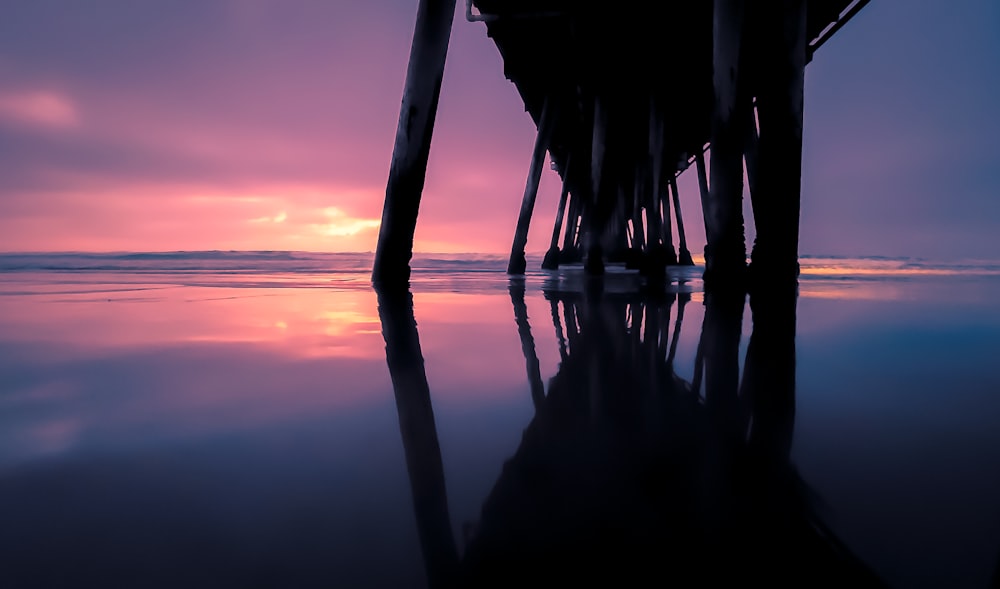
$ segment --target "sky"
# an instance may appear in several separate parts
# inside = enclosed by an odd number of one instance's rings
[[[128,0],[6,0],[0,19],[0,251],[87,251],[260,250],[371,251],[375,248],[417,4],[414,0],[178,0],[151,2]],[[1000,4],[993,0],[874,0],[819,51],[807,69],[800,252],[806,254],[908,256],[937,260],[1000,259]],[[466,22],[463,2],[458,2],[415,240],[416,252],[509,252],[536,132],[482,23]],[[545,169],[527,250],[546,250],[560,185],[556,173]],[[702,251],[704,239],[694,174],[681,176],[682,206],[692,252]]]

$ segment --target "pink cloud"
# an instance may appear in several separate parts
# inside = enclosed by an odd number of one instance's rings
[[[0,92],[0,119],[17,124],[57,128],[70,128],[79,125],[79,118],[76,106],[68,97],[56,92],[40,90],[14,91]]]

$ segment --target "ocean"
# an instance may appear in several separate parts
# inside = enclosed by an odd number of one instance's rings
[[[541,272],[539,256],[529,256],[527,276],[509,279],[504,255],[416,255],[408,293],[376,293],[369,284],[372,255],[288,252],[0,253],[0,587],[409,587],[564,586],[593,581],[615,586],[763,581],[779,586],[992,587],[1000,576],[1000,262],[940,263],[915,259],[802,257],[798,292],[741,296],[704,293],[700,268],[671,269],[668,287],[650,290],[636,273],[613,267],[600,284],[586,279],[578,266]]]

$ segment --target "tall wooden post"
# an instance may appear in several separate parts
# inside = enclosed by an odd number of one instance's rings
[[[806,61],[806,0],[782,0],[766,7],[761,19],[765,32],[760,42],[761,61],[768,63],[768,74],[758,81],[758,114],[760,121],[760,137],[758,146],[757,181],[759,188],[754,198],[754,211],[758,232],[752,255],[754,274],[766,274],[771,279],[796,279],[798,271],[798,238],[801,186],[801,166],[804,89],[804,69]]]
[[[633,229],[633,237],[631,246],[626,255],[626,268],[639,268],[644,265],[643,258],[649,254],[650,243],[655,243],[650,233],[648,236],[643,224],[642,212],[643,206],[641,191],[642,192],[641,169],[638,165],[632,171],[632,210],[629,216]]]
[[[744,157],[747,175],[747,182],[751,198],[751,203],[755,221],[757,213],[756,207],[760,199],[753,196],[758,193],[757,175],[758,173],[758,154],[759,136],[755,117],[751,115],[747,120]]]
[[[706,281],[741,279],[746,261],[746,250],[742,214],[743,168],[743,142],[744,136],[743,117],[747,100],[740,77],[739,66],[743,35],[745,0],[715,0],[713,28],[713,82],[715,93],[712,123],[712,160],[710,189],[704,212],[706,227]]]
[[[604,273],[603,254],[601,244],[605,227],[605,219],[602,219],[602,189],[604,166],[606,155],[607,123],[607,112],[599,98],[595,96],[593,103],[593,123],[591,173],[592,195],[590,206],[584,209],[588,222],[585,244],[586,251],[585,270],[588,275],[600,275]]]
[[[664,185],[663,181],[664,163],[663,145],[665,132],[665,124],[664,117],[653,101],[651,101],[651,113],[650,146],[652,174],[652,194],[653,204],[650,218],[655,217],[660,245],[660,250],[657,255],[657,265],[672,265],[676,263],[676,252],[674,248],[671,223],[669,212],[669,199],[663,199]]]
[[[689,266],[693,265],[693,261],[687,246],[686,237],[681,210],[678,190],[675,178],[671,178],[669,182],[669,186],[672,196],[674,211],[676,218],[679,242],[678,261],[679,265]]]
[[[545,255],[542,264],[542,268],[552,270],[557,269],[559,265],[559,257],[560,253],[558,243],[563,224],[569,192],[571,158],[563,173],[563,184],[549,248]]]
[[[642,210],[644,206],[642,195],[643,186],[640,175],[642,170],[637,166],[633,173],[633,194],[632,219],[636,241],[632,247],[638,247],[644,250],[648,248],[651,237],[647,237],[645,228],[643,224]]]
[[[387,285],[405,285],[409,278],[415,228],[423,186],[453,18],[457,0],[420,0],[418,9],[385,199],[372,276],[373,283]]]
[[[670,214],[670,208],[669,189],[660,189],[660,193],[657,197],[659,202],[655,213],[658,215],[661,228],[661,236],[666,252],[666,261],[667,265],[675,265],[677,262],[677,253],[673,241],[673,237],[672,222]]]
[[[646,211],[647,234],[647,241],[651,251],[660,250],[663,248],[663,231],[661,219],[658,215],[659,201],[654,191],[650,170],[646,170],[643,194],[643,205]]]
[[[542,170],[554,124],[556,106],[552,105],[552,100],[547,98],[540,116],[531,162],[524,192],[507,271],[508,274],[523,274],[526,269],[525,250],[530,223]]]
[[[703,151],[696,154],[696,168],[703,214],[703,218],[706,235],[708,235],[709,220],[707,215],[707,211],[709,207],[709,201],[710,197],[706,164]]]
[[[572,194],[569,200],[569,218],[566,224],[563,240],[562,251],[564,255],[568,252],[572,251],[576,252],[578,230],[580,226],[583,200],[579,194]]]

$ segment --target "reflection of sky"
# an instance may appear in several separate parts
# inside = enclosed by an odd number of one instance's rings
[[[0,520],[0,553],[32,567],[54,557],[70,565],[83,542],[93,566],[112,565],[97,555],[125,549],[136,572],[164,551],[195,563],[198,550],[216,555],[198,565],[209,577],[258,561],[262,576],[296,568],[309,576],[332,554],[327,573],[404,584],[423,576],[375,294],[364,288],[245,288],[151,285],[149,289],[123,291],[118,283],[82,285],[78,276],[72,284],[36,279],[29,292],[9,281],[0,302]],[[879,281],[804,281],[798,308],[798,395],[794,460],[826,506],[824,516],[841,538],[892,582],[933,586],[984,585],[1000,549],[1000,399],[1000,376],[992,364],[1000,354],[1000,280],[931,278]],[[429,288],[414,294],[415,314],[441,442],[453,526],[472,523],[532,414],[524,361],[505,280],[466,295]],[[545,382],[558,370],[558,349],[549,304],[530,280],[526,304]],[[690,379],[703,313],[701,293],[688,304],[676,362],[678,375]],[[748,311],[744,321],[744,349],[751,324]]]
[[[947,280],[930,284],[906,283],[906,297],[894,300],[840,301],[806,298],[799,301],[800,324],[808,325],[809,317],[837,317],[838,322],[825,322],[821,332],[799,331],[797,417],[794,456],[804,478],[821,493],[844,540],[876,564],[902,586],[985,586],[1000,551],[1000,403],[1000,373],[996,364],[1000,348],[1000,310],[995,303],[1000,284]]]

